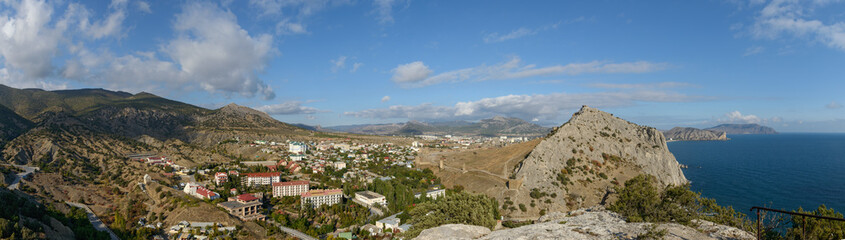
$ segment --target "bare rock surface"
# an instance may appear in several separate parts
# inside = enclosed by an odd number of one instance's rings
[[[653,227],[653,231],[665,230],[664,239],[670,240],[691,239],[717,239],[721,240],[736,239],[749,240],[754,238],[752,234],[735,228],[704,221],[696,220],[693,225],[699,224],[698,228],[694,228],[674,223],[628,223],[618,214],[605,210],[601,207],[575,210],[568,213],[552,213],[538,219],[537,223],[511,229],[499,230],[487,233],[482,233],[487,229],[483,227],[455,224],[445,225],[423,231],[417,239],[539,239],[636,239],[641,235],[645,234]],[[478,229],[472,231],[467,229]]]

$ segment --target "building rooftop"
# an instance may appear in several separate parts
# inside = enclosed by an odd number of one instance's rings
[[[282,174],[279,172],[268,172],[264,173],[246,173],[244,174],[248,177],[272,177],[279,176]]]
[[[303,180],[299,180],[301,181],[297,181],[279,182],[273,183],[272,186],[285,186],[302,185],[308,185],[309,183],[309,181]]]
[[[383,198],[384,196],[380,194],[370,191],[362,191],[358,192],[355,192],[356,196],[361,196],[367,199],[370,199]]]
[[[237,196],[236,198],[241,201],[247,202],[251,201],[259,199],[258,198],[251,194],[247,194],[249,193],[245,194],[242,194]]]
[[[327,195],[342,194],[342,189],[327,189],[325,190],[311,190],[301,195],[302,198],[311,197],[323,196]]]
[[[227,209],[235,209],[253,205],[259,205],[262,203],[256,202],[247,203],[243,203],[236,201],[229,201],[225,202],[217,203],[219,204],[217,205]]]

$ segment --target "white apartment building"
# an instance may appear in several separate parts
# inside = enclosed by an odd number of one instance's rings
[[[341,202],[343,193],[342,194],[342,189],[327,189],[325,190],[312,190],[302,194],[301,199],[302,206],[306,206],[309,205],[313,207],[318,207],[322,205],[333,205]]]
[[[300,196],[304,193],[308,192],[309,188],[309,181],[291,181],[289,182],[277,182],[272,184],[272,191],[273,197],[294,196]]]
[[[378,204],[384,206],[387,204],[385,196],[382,195],[371,191],[361,191],[355,193],[355,200],[367,206],[367,207],[371,207],[376,204]]]
[[[277,182],[281,181],[281,172],[268,172],[266,173],[245,173],[242,182],[248,186],[265,185],[270,185]]]
[[[291,153],[306,153],[308,148],[306,144],[305,143],[293,141],[289,143],[289,150],[287,150]]]

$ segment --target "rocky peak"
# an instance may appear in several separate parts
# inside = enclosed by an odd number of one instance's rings
[[[688,183],[679,164],[667,148],[665,139],[662,133],[654,128],[635,124],[594,108],[583,106],[568,122],[558,127],[538,144],[515,170],[510,188],[519,190],[514,198],[531,200],[523,197],[535,189],[550,194],[555,193],[557,202],[544,207],[552,211],[572,210],[573,207],[594,205],[602,202],[605,191],[641,173],[653,175],[663,184],[678,185]],[[525,215],[536,215],[530,212]]]

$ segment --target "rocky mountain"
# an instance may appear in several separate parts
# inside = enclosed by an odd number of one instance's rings
[[[641,173],[653,175],[663,184],[681,185],[688,182],[681,170],[680,165],[669,151],[663,134],[655,128],[634,124],[597,109],[583,106],[569,121],[548,134],[515,169],[508,183],[508,189],[515,190],[506,194],[515,204],[520,203],[539,207],[520,212],[512,211],[511,216],[536,216],[540,210],[553,211],[564,211],[576,209],[582,206],[591,206],[604,202],[609,189]],[[543,201],[543,197],[536,196],[550,196],[550,201]],[[545,202],[541,204],[535,202]]]
[[[722,124],[717,126],[704,129],[707,130],[725,132],[728,134],[777,134],[778,132],[771,128],[766,126],[762,126],[758,124]]]
[[[513,136],[541,136],[549,132],[550,129],[528,122],[518,118],[510,118],[498,116],[488,119],[483,119],[477,122],[459,121],[437,122],[429,122],[411,121],[404,123],[342,126],[330,127],[328,128],[338,131],[363,134],[382,135],[405,135],[405,136],[426,134],[441,135],[445,135],[449,134],[454,135],[483,136],[500,136],[504,135]]]
[[[13,139],[22,134],[32,127],[33,123],[27,119],[20,116],[10,109],[4,106],[0,105],[0,148],[7,142]]]
[[[538,219],[536,223],[514,228],[491,231],[485,227],[459,224],[449,224],[425,230],[415,239],[420,240],[461,239],[611,239],[643,239],[648,233],[651,227],[655,227],[652,231],[666,231],[664,239],[670,240],[679,239],[725,239],[750,240],[755,238],[752,234],[733,227],[725,226],[702,220],[694,220],[693,228],[675,223],[629,223],[617,214],[606,210],[600,207],[581,209],[565,213],[552,213]]]
[[[665,138],[672,140],[683,141],[695,141],[718,140],[728,140],[726,132],[721,132],[709,130],[703,130],[695,128],[687,127],[675,127],[670,130],[663,132]]]

